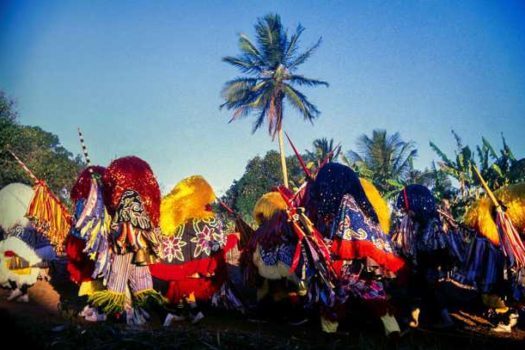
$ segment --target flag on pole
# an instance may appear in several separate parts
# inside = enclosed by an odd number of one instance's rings
[[[32,222],[37,231],[47,237],[58,253],[64,252],[64,242],[71,226],[71,216],[67,209],[63,204],[52,192],[44,181],[39,179],[15,153],[8,149],[9,152],[32,179],[34,183],[33,187],[34,191],[34,195],[28,208],[26,215]]]

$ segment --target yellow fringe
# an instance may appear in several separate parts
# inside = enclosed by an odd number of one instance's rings
[[[260,226],[264,221],[269,220],[276,212],[287,209],[286,203],[279,192],[269,192],[260,197],[255,206],[252,214],[254,218]]]
[[[62,253],[64,249],[64,241],[70,229],[71,223],[71,216],[65,207],[43,182],[37,182],[34,187],[34,195],[27,212],[26,216],[33,221],[35,227],[47,237],[58,253]]]
[[[191,219],[210,219],[214,217],[214,213],[206,209],[206,205],[212,203],[216,197],[213,190],[207,181],[202,176],[196,175],[184,179],[178,183],[168,195],[162,199],[160,211],[160,226],[163,234],[170,236],[174,234],[177,227]]]
[[[99,307],[104,311],[102,312],[109,314],[119,312],[123,312],[126,300],[126,293],[118,293],[113,291],[105,290],[93,293],[88,299],[94,306]]]
[[[133,294],[136,304],[142,307],[146,306],[147,304],[150,300],[160,305],[167,304],[168,300],[162,296],[159,292],[151,288],[143,290]]]
[[[390,228],[390,222],[391,214],[390,209],[387,203],[381,196],[378,190],[372,183],[365,179],[361,178],[359,179],[368,199],[372,205],[377,215],[382,229],[385,234],[389,234]]]
[[[499,245],[499,236],[497,227],[493,216],[494,206],[491,200],[486,196],[472,204],[465,214],[464,219],[465,224],[479,231],[482,235],[490,240],[494,244]],[[523,234],[525,231],[525,183],[519,183],[502,188],[494,192],[498,200],[507,208],[506,213],[518,231]]]
[[[338,328],[338,322],[329,320],[322,316],[321,317],[321,327],[323,332],[328,333],[336,333]]]

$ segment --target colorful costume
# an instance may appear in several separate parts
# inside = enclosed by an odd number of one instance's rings
[[[162,233],[160,240],[160,247],[162,254],[162,262],[150,265],[152,276],[167,283],[167,290],[165,294],[171,305],[177,305],[186,301],[194,309],[193,322],[198,313],[196,309],[197,301],[209,301],[214,293],[218,290],[226,278],[225,252],[237,244],[237,238],[233,235],[225,235],[223,225],[212,210],[210,205],[216,198],[212,188],[202,176],[191,176],[178,183],[170,193],[162,200],[160,222]]]
[[[290,273],[290,269],[292,265],[297,238],[291,227],[287,223],[287,218],[286,213],[287,205],[279,192],[268,192],[259,199],[254,208],[253,215],[259,227],[251,238],[245,251],[260,276],[266,279],[277,280],[284,278],[288,278],[298,284],[301,278],[294,273]]]
[[[90,166],[81,172],[71,190],[71,198],[75,206],[75,210],[72,227],[66,241],[66,252],[68,259],[67,269],[71,280],[79,286],[78,296],[90,296],[95,292],[103,289],[103,282],[108,278],[110,261],[109,234],[111,219],[105,207],[102,188],[101,179],[106,169],[99,166]],[[96,309],[88,305],[82,311],[80,315],[91,321],[105,320],[105,315],[99,313]]]
[[[35,193],[29,186],[18,183],[13,183],[0,190],[0,227],[5,233],[5,239],[0,242],[0,285],[14,289],[8,299],[12,300],[16,299],[27,302],[27,289],[36,282],[41,272],[40,266],[56,259],[56,255],[48,240],[36,231],[31,222],[25,216]]]
[[[460,265],[464,259],[463,241],[459,232],[451,229],[444,231],[442,222],[438,213],[434,198],[429,189],[421,185],[409,185],[402,190],[398,197],[396,207],[404,213],[401,221],[396,227],[392,238],[399,252],[411,266],[411,276],[409,290],[412,300],[412,317],[411,326],[417,327],[419,322],[419,314],[422,301],[426,300],[428,305],[439,311],[444,325],[452,325],[452,321],[448,313],[446,301],[440,295],[441,282],[449,277],[454,267]]]
[[[508,227],[502,227],[503,222],[498,222],[500,217],[493,202],[486,196],[472,204],[468,209],[465,215],[465,223],[476,232],[469,246],[469,253],[464,270],[460,276],[465,282],[470,284],[477,290],[483,294],[482,298],[485,305],[496,310],[497,313],[510,313],[510,319],[514,316],[502,299],[506,298],[511,301],[522,301],[525,297],[525,268],[516,258],[513,249],[519,249],[517,253],[523,255],[523,234],[525,230],[525,182],[504,187],[494,192],[495,198],[504,209],[506,217],[510,220],[512,228]],[[515,236],[518,241],[512,242],[508,240],[509,236],[503,230],[514,229],[522,236]],[[500,323],[504,332],[510,332],[510,326]]]
[[[323,329],[328,332],[336,331],[337,326],[338,312],[346,302],[350,296],[366,301],[368,305],[374,309],[383,322],[387,334],[399,330],[397,323],[390,313],[380,277],[392,277],[404,267],[404,261],[394,253],[389,237],[383,231],[376,209],[381,212],[384,227],[388,226],[385,220],[388,216],[382,212],[388,208],[385,204],[371,205],[370,198],[376,202],[381,199],[376,190],[368,196],[357,175],[348,167],[335,163],[328,163],[320,169],[316,178],[309,189],[308,211],[330,244],[334,268],[338,276],[337,295],[338,307],[323,310],[322,321]],[[365,184],[370,193],[373,187],[369,182]]]
[[[147,315],[142,308],[151,300],[161,303],[163,299],[153,288],[152,280],[148,265],[156,260],[159,253],[158,230],[160,199],[160,192],[158,184],[152,171],[148,164],[139,158],[131,156],[114,160],[106,170],[102,179],[104,188],[104,201],[112,218],[110,234],[110,244],[112,255],[106,286],[107,290],[95,292],[89,299],[92,304],[100,308],[107,313],[118,313],[126,311],[127,323],[143,323]],[[127,292],[131,293],[131,300],[127,296]]]

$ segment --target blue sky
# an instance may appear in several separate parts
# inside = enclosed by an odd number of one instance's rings
[[[292,30],[299,22],[306,28],[302,43],[305,48],[322,36],[323,44],[300,72],[309,77],[327,80],[330,88],[302,89],[323,113],[313,126],[305,122],[289,107],[285,112],[284,126],[301,150],[309,147],[315,138],[330,137],[343,144],[345,151],[355,146],[356,137],[377,128],[400,132],[403,139],[415,141],[420,152],[415,166],[423,168],[436,158],[428,144],[430,139],[450,153],[455,145],[450,130],[455,129],[470,146],[480,143],[482,134],[499,147],[501,131],[518,156],[525,156],[525,6],[524,1],[249,1],[12,1],[0,0],[0,88],[17,101],[21,123],[39,126],[58,135],[63,145],[74,153],[81,152],[75,128],[82,127],[93,162],[106,165],[114,158],[131,154],[138,155],[150,163],[165,192],[187,175],[203,174],[221,194],[233,180],[241,176],[248,159],[277,147],[264,128],[252,136],[250,119],[228,124],[229,113],[218,108],[221,103],[220,91],[224,82],[239,75],[236,69],[220,61],[223,56],[237,54],[237,37],[242,31],[253,38],[253,26],[257,18],[269,12],[279,12],[285,25]]]

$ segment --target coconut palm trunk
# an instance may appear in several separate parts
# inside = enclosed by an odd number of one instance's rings
[[[288,181],[288,177],[286,161],[285,153],[284,149],[284,145],[283,132],[282,127],[280,127],[278,132],[279,152],[280,150],[281,165],[283,177],[283,183],[286,188],[289,188]]]

